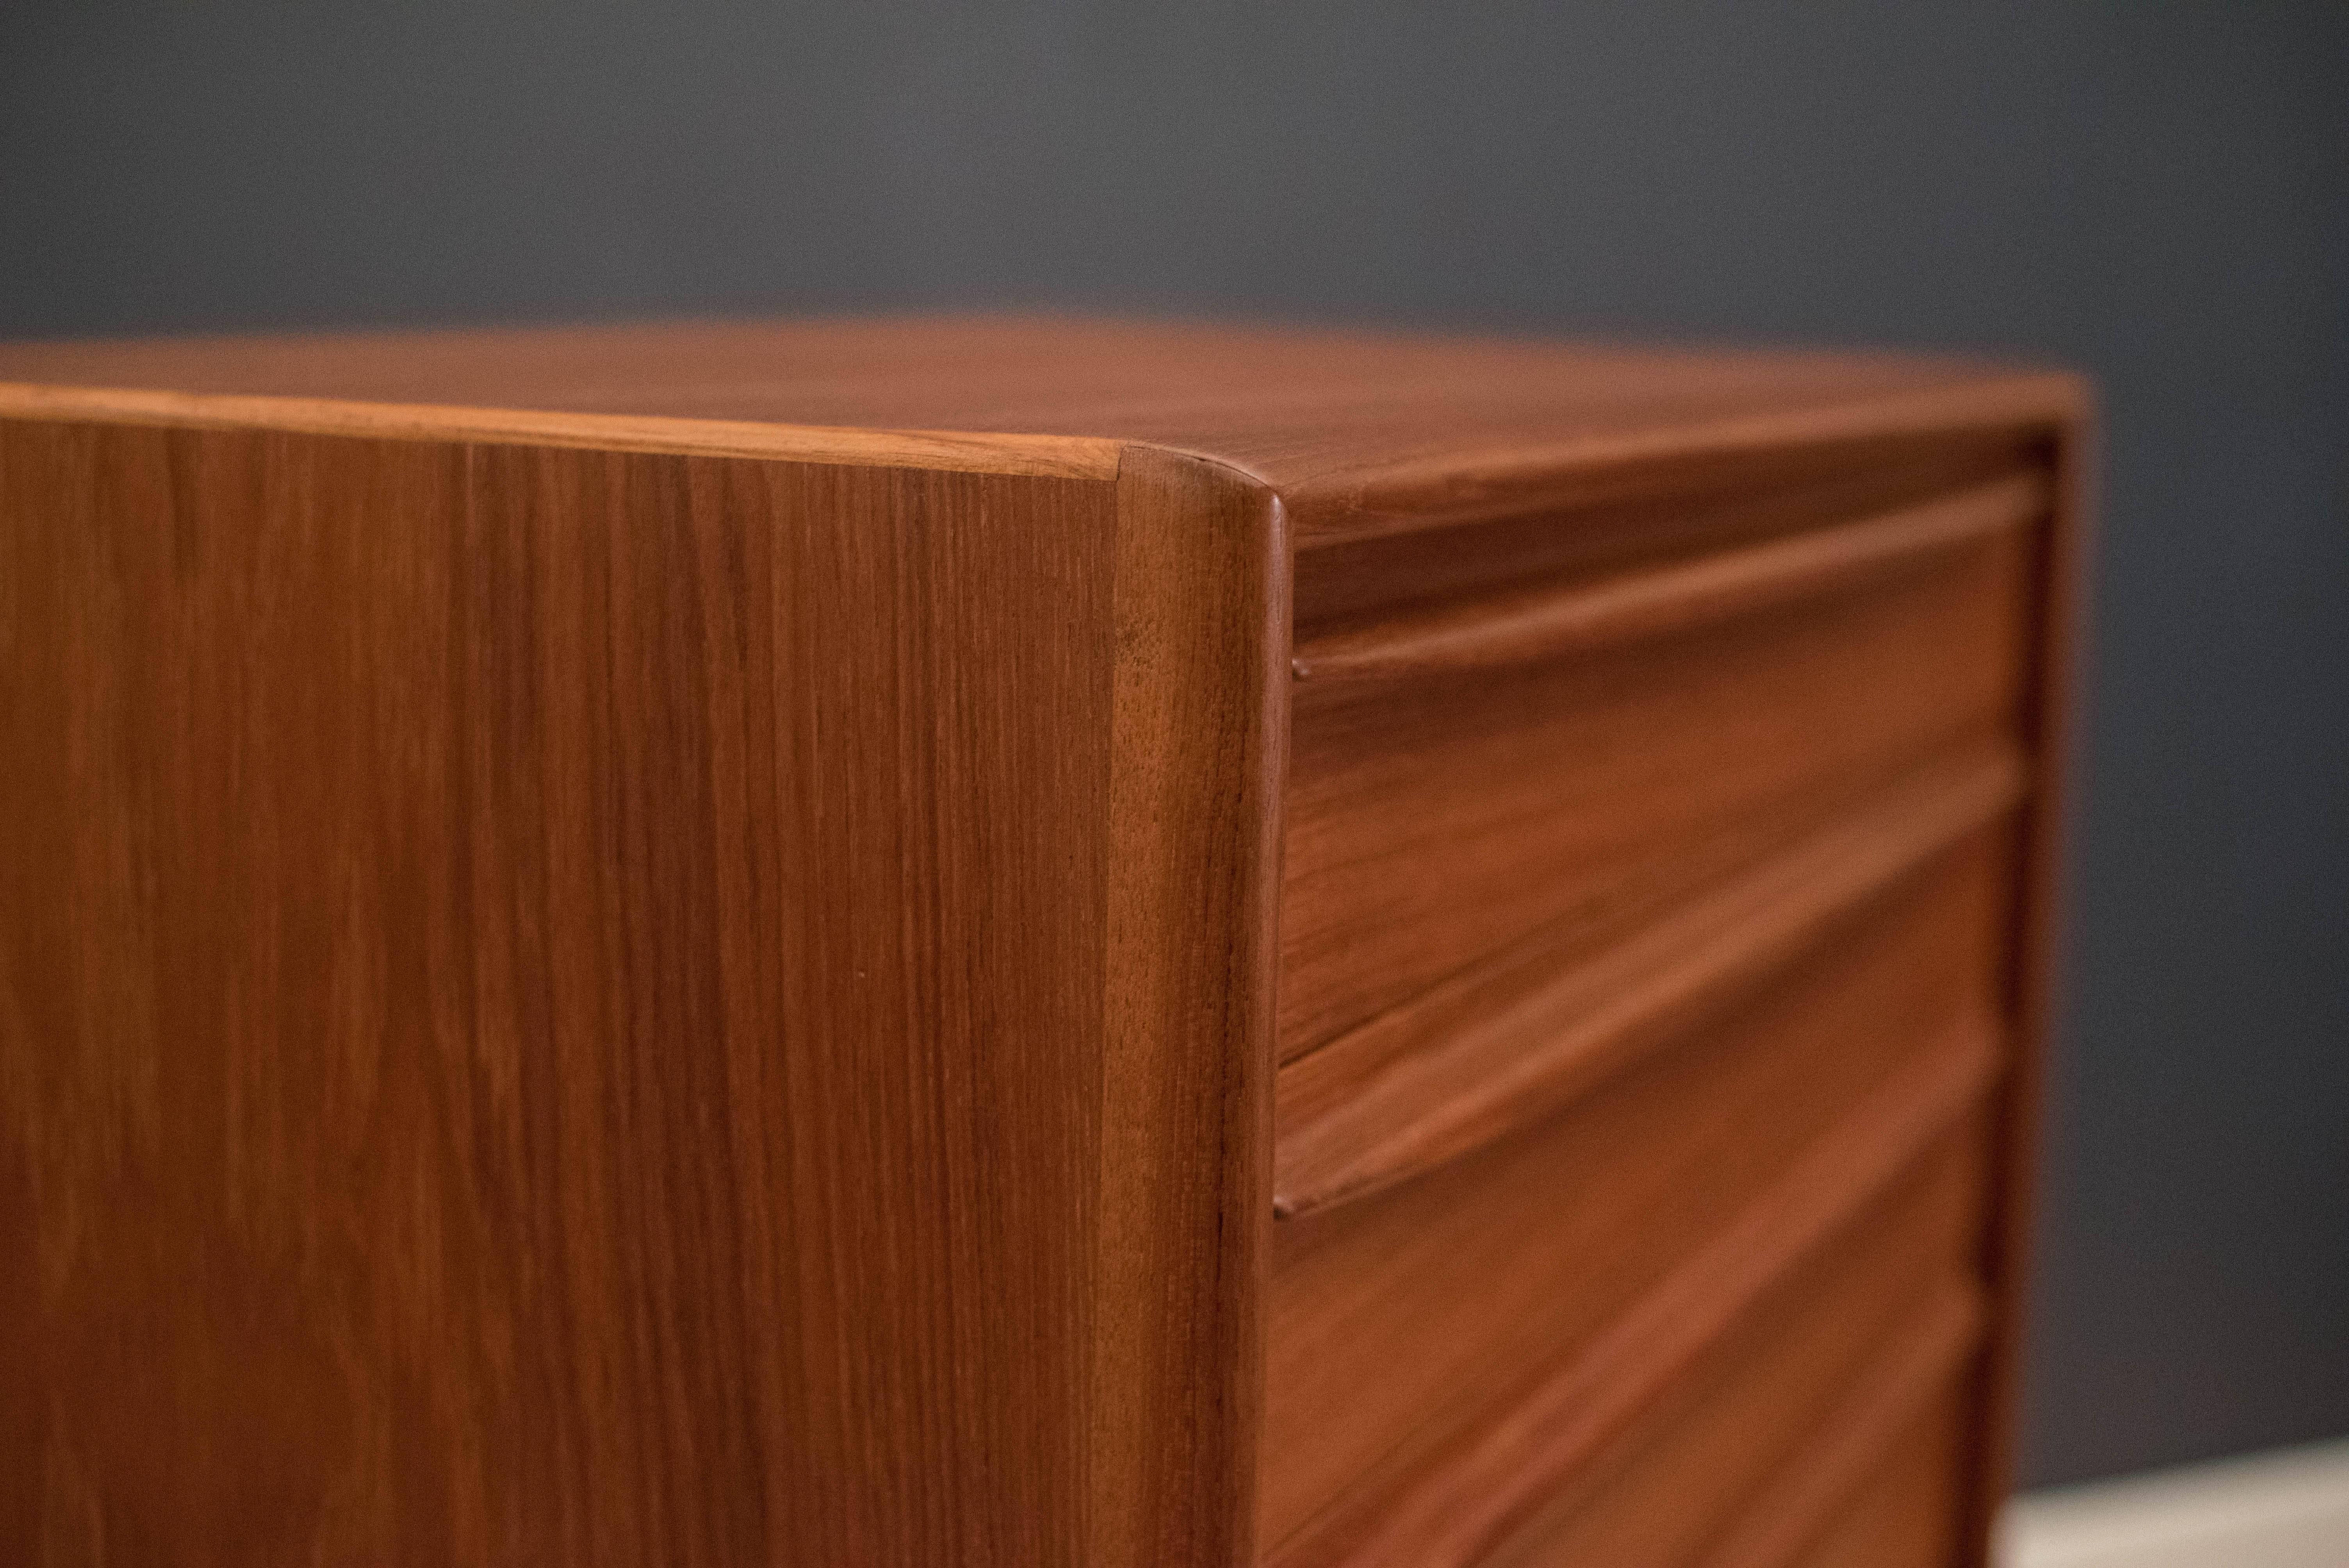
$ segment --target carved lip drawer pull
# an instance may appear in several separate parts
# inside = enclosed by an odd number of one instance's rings
[[[1603,1333],[1531,1377],[1506,1410],[1492,1414],[1464,1441],[1402,1472],[1367,1477],[1304,1530],[1276,1544],[1266,1559],[1269,1568],[1365,1568],[1370,1564],[1464,1568],[1485,1560],[1540,1504],[1712,1356],[1773,1293],[1872,1209],[1946,1134],[1982,1104],[2001,1072],[2005,1043],[1996,1020],[1972,1011],[1961,1015],[1751,1201],[1731,1222],[1665,1275]],[[1980,1336],[1979,1316],[1961,1305],[1959,1317],[1936,1333],[1930,1375]]]
[[[1903,1434],[1922,1419],[1982,1345],[1989,1309],[1979,1287],[1969,1282],[1940,1290],[1895,1331],[1842,1402],[1809,1434],[1802,1450],[1696,1562],[1695,1568],[1781,1568],[1798,1560],[1804,1549],[1833,1524],[1838,1509],[1880,1468]]]
[[[1999,748],[1941,764],[1898,786],[1857,815],[1818,830],[1613,946],[1562,964],[1541,951],[1471,971],[1281,1068],[1276,1082],[1275,1212],[1287,1219],[1367,1193],[1426,1171],[1551,1112],[1701,1024],[1746,985],[1803,951],[1839,919],[2017,802],[2024,790],[2024,766],[2012,749]]]
[[[1860,583],[1978,539],[2031,522],[2044,514],[2053,499],[2045,479],[2035,472],[2009,477],[1898,510],[1677,564],[1457,603],[1306,640],[1291,664],[1296,679],[1320,685],[1376,681],[1520,664],[1685,631]]]

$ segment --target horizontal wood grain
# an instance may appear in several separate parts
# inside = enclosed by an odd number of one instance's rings
[[[1581,499],[1577,504],[1525,514],[1321,544],[1300,553],[1295,586],[1297,633],[1301,643],[1421,614],[1441,604],[1513,593],[1539,584],[1626,575],[1878,516],[2020,474],[2047,471],[2049,456],[2046,432],[2024,428],[1948,433],[1891,445],[1788,450],[1725,473],[1706,467],[1661,477],[1645,490]]]
[[[1963,543],[2036,521],[2046,512],[2049,486],[2038,473],[2024,473],[1913,504],[1898,511],[1591,583],[1571,582],[1429,609],[1364,627],[1330,633],[1300,643],[1291,664],[1296,678],[1327,684],[1405,679],[1442,673],[1485,670],[1599,650],[1647,637],[1674,634],[1853,586]]]
[[[1292,1061],[1524,941],[1558,951],[1616,942],[1733,871],[1860,803],[1896,776],[1969,736],[2015,732],[2022,698],[2030,553],[2023,538],[2001,534],[1949,552],[1920,570],[1831,600],[1578,658],[1367,687],[1296,684],[1284,872],[1279,1056]]]
[[[1276,1086],[1275,1212],[1292,1217],[1405,1180],[1537,1119],[1702,1024],[1740,992],[1835,930],[1890,884],[2013,808],[2024,793],[2023,763],[2010,748],[1948,759],[1734,876],[1616,944],[1591,954],[1513,950],[1281,1068]]]
[[[1123,447],[1114,440],[1074,437],[825,428],[763,422],[366,402],[317,398],[0,383],[0,418],[210,429],[272,430],[316,435],[679,455],[773,459],[809,463],[1082,480],[1114,480]]]
[[[1873,1093],[1786,1172],[1754,1196],[1732,1225],[1697,1248],[1598,1338],[1548,1368],[1468,1439],[1403,1473],[1373,1472],[1305,1529],[1278,1543],[1266,1559],[1275,1568],[1469,1567],[1486,1556],[1599,1449],[1660,1400],[1782,1282],[1863,1213],[1947,1131],[1982,1103],[1997,1072],[2001,1048],[1993,1024],[1976,1016],[1955,1024],[1945,1037]]]
[[[1829,1532],[1839,1510],[1878,1473],[1905,1434],[1947,1404],[1964,1366],[1981,1346],[1987,1315],[1982,1290],[1971,1284],[1937,1294],[1888,1344],[1785,1470],[1764,1486],[1723,1535],[1694,1560],[1699,1568],[1791,1568],[1809,1543]]]
[[[1568,1105],[1553,1119],[1480,1148],[1413,1181],[1274,1225],[1262,1483],[1266,1541],[1281,1540],[1394,1454],[1425,1439],[1440,1447],[1537,1367],[1589,1344],[1832,1130],[1959,1016],[1993,1010],[2003,947],[2000,923],[2011,892],[2002,835],[1991,830],[1898,889],[1841,940],[1815,947],[1702,1030]]]
[[[1984,1215],[1982,1181],[1990,1150],[1984,1121],[1976,1117],[1955,1129],[1882,1203],[1724,1341],[1717,1354],[1579,1471],[1478,1568],[1688,1568],[1753,1511],[1769,1508],[1789,1477],[1808,1475],[1816,1449],[1839,1443],[1848,1416],[1880,1400],[1923,1346],[1961,1355],[1977,1339],[1985,1305],[1976,1272]],[[1954,1322],[1965,1328],[1953,1348],[1944,1337]]]
[[[1300,548],[1672,489],[1698,470],[1743,485],[1806,452],[1851,452],[1959,439],[1976,432],[2048,428],[2077,417],[2085,397],[2078,378],[2033,367],[1888,353],[1657,349],[1382,333],[1033,318],[911,318],[860,321],[706,322],[143,342],[0,345],[0,382],[377,403],[411,403],[900,431],[1049,434],[1143,443],[1216,459],[1278,494]]]
[[[1549,511],[1649,494],[1662,487],[1700,478],[1712,484],[1748,483],[1801,455],[1830,464],[1858,464],[1909,448],[1920,438],[1940,440],[1996,431],[2045,428],[2077,417],[2085,400],[2077,378],[2040,374],[2017,376],[2001,382],[1870,393],[1840,406],[1831,402],[1804,407],[1799,397],[1771,411],[1688,422],[1672,429],[1591,429],[1570,436],[1495,440],[1424,459],[1384,461],[1314,476],[1299,486],[1291,504],[1299,548],[1319,548],[1364,539]]]
[[[1971,1568],[2005,1468],[2034,1064],[2047,1019],[2067,579],[2078,545],[2081,383],[2033,367],[1868,353],[1702,351],[1127,322],[907,318],[0,346],[0,1555],[47,1567],[344,1562],[1092,1568]]]

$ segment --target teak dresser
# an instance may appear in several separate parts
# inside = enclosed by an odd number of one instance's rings
[[[2054,822],[2085,396],[2069,377],[1883,356],[1668,352],[1299,333],[985,321],[661,327],[0,347],[0,1557],[19,1563],[1595,1568],[1972,1565],[2005,1479],[2033,1072],[2047,1011]]]

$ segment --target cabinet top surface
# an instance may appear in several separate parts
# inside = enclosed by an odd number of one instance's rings
[[[60,405],[56,388],[98,388],[155,398],[291,400],[316,407],[399,409],[405,436],[480,433],[485,411],[530,412],[542,434],[570,420],[579,446],[625,421],[837,431],[963,433],[1001,450],[1034,453],[1039,471],[1114,472],[1114,444],[1143,442],[1206,457],[1244,471],[1309,507],[1396,506],[1526,474],[1774,447],[2063,421],[2079,411],[2083,393],[2071,376],[1971,361],[1857,353],[1631,348],[1599,345],[1112,322],[978,318],[683,324],[361,335],[0,345],[0,414]],[[258,406],[207,422],[279,424]],[[674,427],[676,449],[729,449]]]

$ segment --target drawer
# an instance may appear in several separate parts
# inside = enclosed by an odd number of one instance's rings
[[[2026,475],[1699,559],[1565,579],[1299,634],[1286,836],[1278,1052],[1284,1062],[1306,1055],[1514,944],[1599,942],[1824,820],[1966,733],[2013,731],[2024,676],[2033,530],[2046,504],[2042,481]]]
[[[1970,1372],[1984,1330],[1985,1305],[1978,1273],[1989,1129],[1978,1119],[1961,1127],[1824,1258],[1797,1275],[1700,1369],[1557,1493],[1487,1559],[1488,1568],[1785,1568],[1876,1488],[1885,1449],[1936,1413]]]
[[[1871,904],[2007,811],[2023,793],[2023,764],[2012,749],[1985,737],[1904,776],[1855,806],[1602,944],[1539,937],[1495,954],[1309,1055],[1281,1066],[1276,1076],[1275,1212],[1293,1218],[1416,1175],[1549,1113],[1649,1054],[1704,1028],[1780,969],[1866,916]]]
[[[1970,1472],[1968,1435],[1972,1418],[1961,1391],[1951,1391],[1888,1443],[1874,1471],[1823,1533],[1787,1561],[1790,1568],[1941,1568],[1951,1561],[1957,1540],[1961,1483]]]
[[[2067,377],[1867,355],[1720,355],[1143,326],[823,325],[0,350],[0,698],[13,708],[0,902],[0,1534],[172,1561],[901,1564],[1773,1568],[1799,1560],[1924,1563],[1980,1533],[2005,1443],[2033,1070],[2046,1006],[2068,580],[2086,398]]]
[[[1674,1379],[1646,1338],[1743,1309],[1875,1201],[1982,1100],[2000,1051],[2002,925],[2009,895],[2007,830],[1993,820],[1820,932],[1802,954],[1746,986],[1719,1015],[1549,1115],[1385,1190],[1276,1223],[1268,1309],[1268,1385],[1261,1469],[1262,1537],[1276,1565],[1389,1561],[1360,1543],[1380,1538],[1431,1474],[1514,1399],[1543,1411],[1645,1407],[1651,1378]],[[1505,1516],[1553,1489],[1537,1472],[1562,1449],[1545,1438],[1530,1468],[1500,1452],[1473,1490]],[[1529,1369],[1545,1369],[1547,1394],[1522,1395]],[[1393,1561],[1448,1562],[1417,1548]]]

